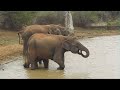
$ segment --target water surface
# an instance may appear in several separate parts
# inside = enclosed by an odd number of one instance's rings
[[[50,60],[49,67],[49,69],[47,69],[43,68],[43,65],[40,65],[39,69],[35,70],[25,69],[23,66],[23,57],[21,56],[10,58],[14,61],[4,64],[4,61],[0,66],[0,78],[3,79],[42,79],[117,79],[119,78],[120,80],[120,35],[115,35],[117,36],[105,36],[92,38],[80,39],[79,41],[88,48],[90,52],[90,56],[88,58],[84,58],[81,56],[77,54],[74,54],[70,52],[66,52],[65,55],[65,69],[63,70],[57,70],[58,65],[54,62]]]

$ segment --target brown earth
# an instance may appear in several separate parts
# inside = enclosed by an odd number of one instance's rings
[[[0,29],[0,61],[3,60],[7,59],[9,57],[22,54],[22,47],[23,49],[22,45],[20,45],[18,41],[18,37],[17,32],[9,31]],[[78,39],[86,37],[90,38],[98,36],[103,36],[116,35],[120,35],[120,30],[95,30],[85,29],[79,28],[75,28],[75,35]]]

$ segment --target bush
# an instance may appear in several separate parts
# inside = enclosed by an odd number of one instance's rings
[[[3,25],[2,25],[4,28],[16,30],[19,29],[24,25],[28,25],[32,24],[32,22],[36,14],[36,12],[28,11],[20,11],[8,12],[7,10],[7,12],[3,14],[5,18],[4,19]]]
[[[118,20],[110,21],[107,22],[107,25],[110,26],[120,26],[120,17]]]
[[[73,18],[74,26],[79,26],[84,27],[88,26],[92,23],[94,23],[98,21],[98,17],[96,12],[89,11],[85,12],[87,11],[77,11],[73,13]]]
[[[0,14],[1,16],[1,12],[4,17],[4,21],[0,24],[0,26],[10,29],[16,30],[20,28],[24,25],[29,25],[34,23],[35,24],[60,24],[64,26],[65,22],[64,11],[8,11],[4,12],[6,11],[1,11]],[[76,26],[79,27],[84,27],[91,26],[92,23],[103,22],[107,22],[109,26],[112,25],[120,25],[120,11],[71,11],[73,19],[73,23],[76,28]]]
[[[40,12],[39,15],[36,20],[36,24],[62,24],[63,26],[64,22],[64,18],[63,11],[48,11],[44,12]]]

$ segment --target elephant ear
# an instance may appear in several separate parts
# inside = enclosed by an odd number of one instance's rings
[[[57,28],[50,28],[48,34],[50,34],[61,35],[61,33],[59,29]]]
[[[62,47],[65,49],[69,51],[70,49],[70,43],[68,41],[64,41],[66,42],[63,42]]]

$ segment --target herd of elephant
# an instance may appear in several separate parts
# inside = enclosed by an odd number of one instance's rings
[[[19,43],[21,43],[20,40],[21,37],[23,41],[23,55],[25,62],[23,66],[26,68],[31,68],[29,69],[33,70],[38,68],[38,63],[41,64],[43,60],[44,66],[46,68],[48,68],[49,64],[49,59],[50,59],[57,63],[60,66],[56,69],[61,70],[63,70],[65,68],[64,61],[64,53],[67,51],[71,51],[73,53],[78,54],[86,58],[89,56],[89,50],[83,45],[74,38],[73,39],[70,35],[70,33],[67,29],[66,31],[64,26],[51,24],[49,25],[32,25],[24,27],[23,30],[19,31],[18,33],[19,39]],[[84,55],[82,51],[85,51],[86,53],[86,55]]]

